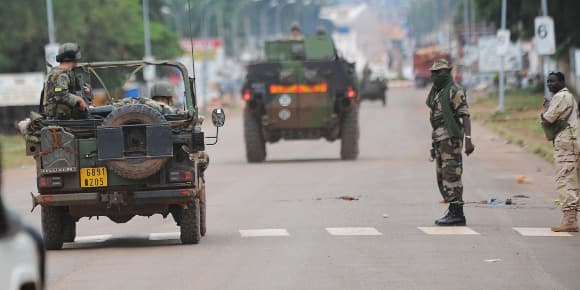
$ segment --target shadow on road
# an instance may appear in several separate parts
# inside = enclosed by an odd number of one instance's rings
[[[116,248],[141,248],[154,247],[173,246],[182,245],[179,239],[155,240],[150,240],[147,238],[136,238],[113,238],[106,241],[100,242],[88,242],[66,243],[61,251],[86,250],[93,249]]]

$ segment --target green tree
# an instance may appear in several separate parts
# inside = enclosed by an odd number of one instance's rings
[[[558,0],[550,0],[548,3],[548,14],[554,18],[555,25],[556,43],[558,48],[556,57],[567,57],[567,51],[571,46],[580,47],[580,18],[577,13],[580,9],[580,1]],[[528,40],[534,37],[534,18],[541,15],[541,0],[509,0],[507,3],[507,28],[511,30],[512,39],[521,39]],[[477,6],[478,17],[489,23],[492,23],[499,28],[501,13],[501,0],[474,0]]]
[[[77,42],[81,46],[84,60],[91,61],[142,59],[144,53],[142,11],[141,1],[135,0],[53,0],[56,35],[58,43],[71,42]],[[6,0],[0,0],[0,30],[0,72],[22,72],[43,70],[44,64],[44,45],[48,42],[46,12],[45,1],[31,0],[12,1]],[[159,59],[177,57],[181,52],[177,42],[176,34],[159,21],[151,21],[151,32],[152,48],[154,56]],[[157,14],[161,6],[151,5],[156,9],[152,16],[152,20],[156,20]]]

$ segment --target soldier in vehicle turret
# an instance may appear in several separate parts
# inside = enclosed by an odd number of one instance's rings
[[[295,40],[300,41],[304,40],[304,36],[302,35],[300,26],[298,22],[294,22],[291,27],[291,32],[289,36],[288,35],[288,40]]]

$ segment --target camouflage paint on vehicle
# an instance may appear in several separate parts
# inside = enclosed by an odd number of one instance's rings
[[[261,162],[265,157],[265,149],[264,142],[276,142],[282,139],[294,140],[299,139],[316,139],[323,138],[332,141],[342,138],[343,127],[354,128],[350,144],[354,144],[351,150],[346,150],[350,155],[349,160],[358,153],[358,118],[348,118],[352,124],[346,125],[341,123],[345,115],[352,111],[356,114],[359,100],[358,96],[354,66],[338,56],[331,38],[327,35],[308,36],[301,40],[289,39],[266,42],[265,47],[266,60],[248,64],[246,79],[242,93],[246,102],[245,123],[246,148],[249,162]]]

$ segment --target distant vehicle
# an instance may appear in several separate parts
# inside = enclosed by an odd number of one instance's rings
[[[430,82],[431,76],[431,71],[430,69],[433,63],[437,59],[445,59],[450,60],[450,54],[441,50],[441,48],[437,46],[430,46],[428,47],[420,48],[415,51],[413,55],[413,72],[415,76],[415,86],[418,88],[423,88],[427,86]]]
[[[244,111],[244,131],[247,162],[263,162],[266,157],[266,143],[274,143],[280,140],[313,140],[323,138],[329,141],[341,140],[341,150],[340,155],[343,160],[352,160],[358,157],[359,149],[358,145],[359,137],[358,113],[359,101],[354,65],[337,56],[332,39],[328,35],[306,36],[303,40],[280,40],[266,42],[265,47],[266,60],[250,64],[247,68],[247,74],[242,94],[246,105]]]
[[[39,233],[31,227],[23,224],[14,212],[8,211],[4,206],[0,195],[0,289],[13,290],[33,290],[44,289],[45,281],[45,256],[44,247]]]
[[[384,108],[387,104],[387,100],[388,80],[383,76],[376,76],[367,65],[363,71],[363,76],[360,82],[359,88],[361,100],[369,100],[371,101],[378,100],[382,102]]]
[[[75,241],[77,223],[82,217],[105,216],[117,223],[126,223],[136,215],[147,216],[159,214],[166,218],[170,213],[181,230],[180,240],[185,244],[197,244],[206,232],[206,204],[204,172],[209,165],[209,158],[204,152],[207,138],[214,138],[216,144],[218,136],[206,138],[201,128],[203,119],[198,115],[193,79],[188,77],[188,72],[182,64],[165,61],[154,62],[134,61],[79,64],[77,72],[93,89],[105,91],[111,105],[90,108],[88,118],[72,120],[54,120],[39,118],[30,122],[27,136],[27,154],[35,157],[37,169],[37,186],[40,194],[32,198],[35,205],[41,205],[42,228],[46,248],[51,250],[63,248],[63,243]],[[149,88],[155,80],[172,84],[174,88],[172,111],[151,99]],[[213,124],[218,128],[224,125],[225,117],[222,109],[215,109],[212,115]],[[156,78],[151,82],[144,81],[152,77]],[[167,90],[162,96],[170,96]]]

